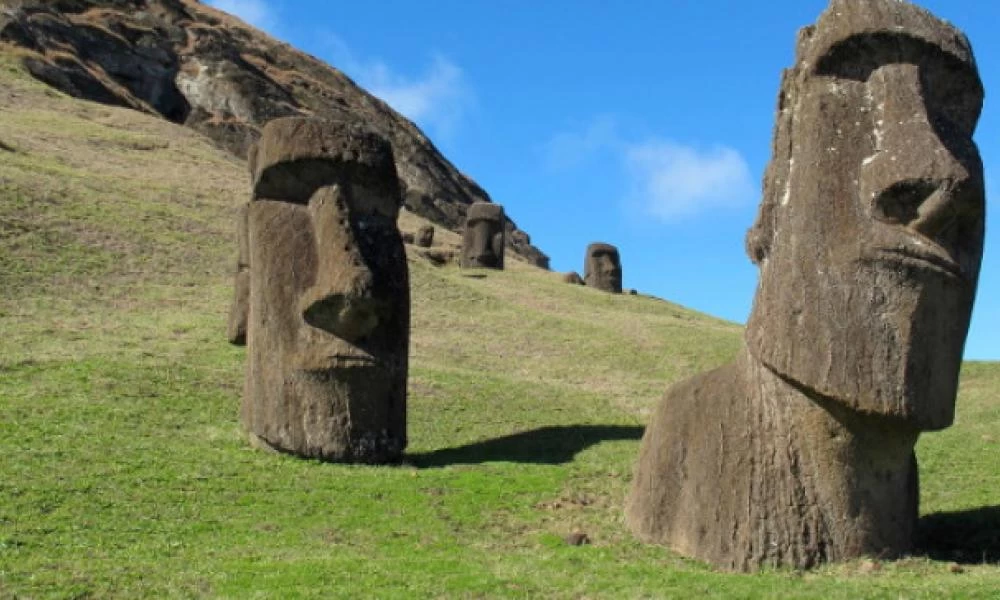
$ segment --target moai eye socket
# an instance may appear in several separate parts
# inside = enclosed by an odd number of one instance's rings
[[[983,89],[974,64],[926,40],[896,32],[872,32],[850,36],[831,46],[816,62],[814,75],[869,83],[873,74],[881,67],[894,64],[917,66],[919,73],[919,84],[926,110],[932,121],[943,133],[971,137],[980,114],[983,102]]]

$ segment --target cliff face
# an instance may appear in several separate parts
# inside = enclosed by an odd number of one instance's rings
[[[243,157],[264,122],[283,115],[310,115],[362,120],[392,141],[398,172],[409,210],[454,231],[462,227],[467,206],[476,201],[491,201],[487,193],[448,161],[415,125],[354,83],[337,69],[247,26],[231,16],[193,0],[6,0],[0,12],[0,41],[22,48],[25,64],[34,76],[73,96],[157,114],[205,134],[235,154]],[[531,244],[528,235],[508,221],[508,246],[530,262],[547,269],[549,258]]]

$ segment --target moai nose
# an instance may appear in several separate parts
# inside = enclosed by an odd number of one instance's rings
[[[601,270],[606,273],[613,274],[617,274],[620,270],[617,263],[611,256],[607,255],[603,255],[600,259]]]
[[[474,240],[469,252],[468,258],[472,266],[487,267],[496,267],[498,264],[498,257],[502,255],[503,238],[500,232],[490,237],[488,227],[484,225],[480,225],[476,228],[480,230]],[[500,252],[496,251],[500,247]]]
[[[869,80],[877,105],[875,116],[876,152],[862,162],[859,185],[862,198],[871,202],[872,217],[887,223],[902,225],[934,241],[958,216],[969,212],[967,204],[975,201],[971,171],[955,154],[952,147],[969,145],[967,141],[959,139],[949,140],[941,136],[953,135],[934,127],[921,92],[918,67],[914,65],[891,65],[878,70]]]
[[[379,325],[379,305],[369,297],[353,297],[343,294],[335,293],[316,298],[309,302],[303,311],[303,317],[308,324],[328,332],[349,342],[356,342],[364,338]]]
[[[319,189],[310,200],[309,207],[312,217],[315,242],[315,277],[313,285],[301,295],[299,307],[306,323],[350,342],[355,342],[367,336],[379,324],[380,304],[372,298],[373,275],[362,256],[349,222],[349,209],[340,187],[335,185]]]
[[[973,216],[977,195],[972,184],[966,176],[961,178],[919,179],[904,180],[894,183],[876,194],[873,203],[874,216],[885,222],[903,225],[929,239],[944,245],[947,240],[942,237],[947,231],[966,218]]]

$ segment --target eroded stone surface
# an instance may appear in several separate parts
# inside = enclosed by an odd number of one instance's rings
[[[242,409],[242,422],[251,435],[266,446],[297,455],[333,461],[379,463],[398,461],[406,444],[406,387],[409,323],[409,291],[406,258],[396,222],[401,201],[391,148],[385,139],[356,123],[292,117],[269,122],[250,160],[253,197],[248,213],[250,288],[247,384]]]
[[[894,557],[911,550],[919,496],[913,447],[921,430],[946,428],[953,420],[958,373],[982,255],[984,204],[982,165],[972,137],[984,95],[967,39],[949,24],[910,4],[893,0],[833,0],[816,24],[800,31],[794,67],[783,74],[773,145],[759,216],[747,236],[747,252],[760,268],[760,281],[746,332],[746,346],[734,363],[677,384],[668,391],[646,430],[627,508],[628,524],[638,536],[726,568],[745,570],[771,564],[804,567],[866,555]]]
[[[619,251],[615,246],[604,243],[592,243],[586,248],[584,281],[588,286],[616,294],[622,292],[622,271]]]
[[[466,223],[464,228],[461,261],[460,265],[464,268],[487,268],[503,270],[504,266],[505,232],[505,224],[503,207],[496,204],[482,202],[471,205],[468,209]]]

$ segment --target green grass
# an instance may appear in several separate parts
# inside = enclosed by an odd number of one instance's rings
[[[808,572],[723,573],[660,548],[636,543],[622,525],[622,506],[645,417],[669,383],[728,360],[740,345],[740,328],[657,299],[609,295],[559,282],[559,277],[513,261],[505,272],[476,277],[411,259],[413,303],[407,463],[396,468],[329,465],[250,449],[237,423],[245,350],[224,343],[234,253],[231,215],[247,193],[243,167],[191,132],[132,112],[66,99],[25,78],[9,56],[0,53],[0,142],[16,150],[0,152],[0,390],[0,597],[601,597],[992,597],[1000,587],[999,543],[1000,364],[968,363],[963,372],[956,426],[921,438],[922,512],[934,542],[918,557],[888,562],[857,561]],[[562,538],[575,530],[587,533],[592,544],[569,547]]]

